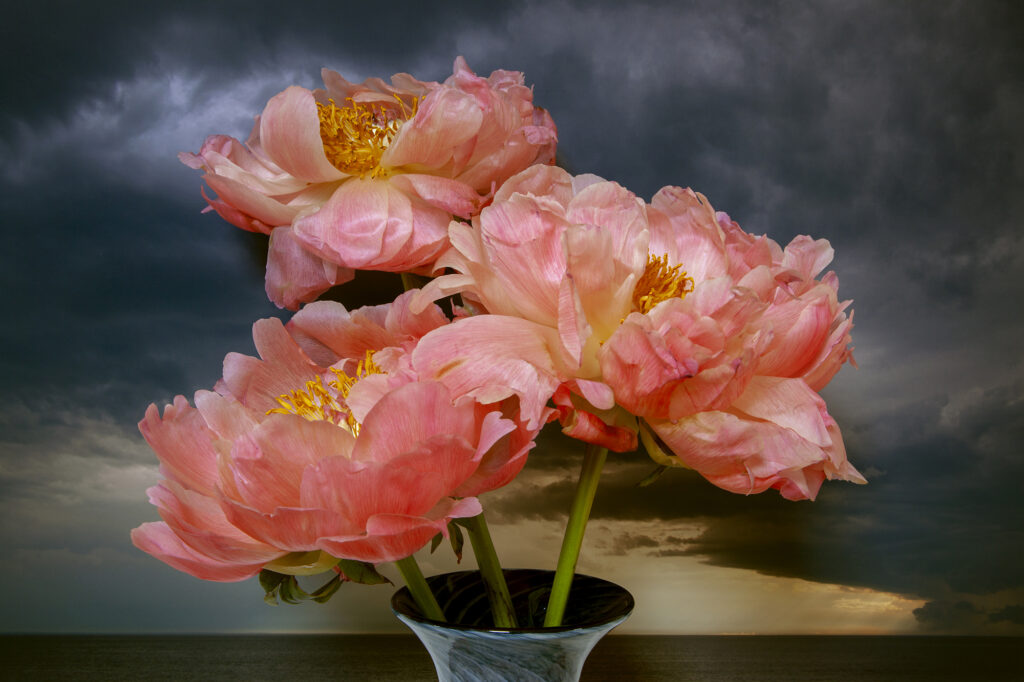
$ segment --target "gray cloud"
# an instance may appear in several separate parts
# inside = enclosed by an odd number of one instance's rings
[[[961,631],[965,629],[973,630],[981,626],[986,620],[984,613],[973,604],[966,601],[959,601],[954,603],[933,601],[924,606],[914,610],[914,615],[926,631],[938,632]]]

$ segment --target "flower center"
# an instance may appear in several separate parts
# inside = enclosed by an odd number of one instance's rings
[[[668,254],[658,257],[650,255],[644,272],[639,279],[634,289],[633,296],[633,302],[636,309],[640,312],[646,314],[661,302],[675,297],[683,298],[695,288],[694,280],[682,269],[682,265],[668,266]]]
[[[381,177],[387,173],[378,165],[382,156],[404,122],[415,115],[419,98],[413,97],[411,108],[395,94],[399,107],[387,107],[378,103],[363,104],[347,97],[348,106],[338,107],[332,98],[325,104],[317,103],[321,137],[326,157],[339,170],[347,174],[362,177]]]
[[[276,401],[281,407],[269,409],[266,414],[293,414],[311,421],[326,421],[346,429],[358,437],[361,425],[354,417],[344,401],[348,396],[352,387],[361,379],[372,374],[380,374],[384,372],[372,361],[374,351],[368,350],[365,357],[357,366],[355,377],[351,377],[341,370],[334,368],[330,368],[335,377],[325,386],[320,377],[306,382],[304,389],[297,389],[277,397]]]

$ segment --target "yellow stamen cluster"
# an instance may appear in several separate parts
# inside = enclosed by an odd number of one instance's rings
[[[347,429],[354,435],[358,436],[361,424],[353,417],[350,409],[338,400],[347,398],[353,385],[360,379],[373,374],[384,373],[372,360],[374,351],[368,350],[365,357],[357,366],[355,377],[350,376],[340,369],[330,368],[335,377],[325,387],[320,377],[306,382],[304,389],[298,389],[277,397],[276,402],[281,406],[267,411],[268,415],[273,413],[298,415],[310,421],[326,421]]]
[[[636,310],[642,313],[647,313],[662,301],[677,297],[682,298],[694,289],[694,280],[683,271],[681,263],[671,267],[668,262],[668,254],[658,257],[650,255],[644,272],[636,284],[633,294],[633,302]]]
[[[267,411],[267,414],[277,413],[298,415],[310,421],[326,421],[337,424],[344,419],[348,413],[347,408],[339,403],[335,397],[323,384],[320,376],[305,383],[305,389],[297,389],[277,397],[276,402],[281,406]],[[328,386],[333,386],[333,380]]]
[[[367,350],[364,359],[359,362],[355,373],[355,377],[351,377],[342,371],[337,369],[331,369],[338,379],[329,383],[336,388],[343,398],[347,398],[352,386],[359,380],[370,375],[383,373],[382,369],[374,363],[373,356],[375,351]]]
[[[381,177],[387,173],[379,166],[381,158],[404,122],[416,114],[419,98],[413,98],[411,108],[395,94],[399,106],[398,110],[387,108],[380,104],[356,102],[351,98],[347,98],[348,106],[338,107],[333,99],[328,100],[328,104],[317,103],[320,126],[320,134],[326,156],[336,168],[347,174],[362,177]]]

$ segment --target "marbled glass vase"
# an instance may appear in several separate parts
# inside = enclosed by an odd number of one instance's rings
[[[435,665],[439,682],[564,682],[578,681],[586,658],[601,637],[623,622],[631,612],[635,602],[629,592],[614,583],[583,575],[575,575],[562,627],[543,627],[544,612],[554,575],[553,571],[526,569],[504,570],[520,628],[495,628],[479,571],[463,571],[426,578],[449,622],[443,623],[424,618],[407,588],[400,589],[392,598],[392,608],[397,617],[415,633],[427,649]]]

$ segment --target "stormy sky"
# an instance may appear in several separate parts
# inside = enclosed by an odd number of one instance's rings
[[[444,80],[460,53],[478,73],[520,69],[559,127],[560,159],[571,171],[597,173],[649,199],[662,185],[692,186],[749,231],[785,243],[800,233],[832,241],[841,297],[853,299],[857,369],[846,367],[823,392],[867,487],[827,482],[816,502],[788,503],[773,492],[747,497],[725,493],[689,472],[671,471],[648,488],[635,486],[653,467],[641,454],[612,455],[599,493],[579,570],[617,581],[635,593],[638,606],[625,631],[677,633],[775,632],[1024,634],[1024,317],[1024,176],[1024,11],[1012,2],[728,2],[615,3],[550,1],[509,3],[183,2],[167,8],[129,2],[19,4],[4,13],[0,93],[0,216],[4,233],[0,277],[8,305],[0,341],[0,580],[6,587],[0,617],[4,632],[398,631],[387,605],[390,588],[346,585],[329,605],[270,608],[256,583],[213,584],[182,575],[130,546],[129,529],[157,517],[143,491],[158,480],[156,459],[135,428],[147,405],[213,385],[227,351],[252,352],[251,324],[264,316],[288,317],[267,301],[262,287],[266,240],[204,214],[198,174],[175,159],[214,132],[244,138],[267,99],[292,84],[316,87],[323,66],[355,81],[405,71],[425,80]],[[545,432],[526,470],[512,485],[483,499],[505,565],[553,567],[580,453],[555,432]],[[331,295],[352,306],[389,301],[401,288],[395,276],[364,274]],[[449,570],[455,562],[442,551],[420,559],[427,571]]]

